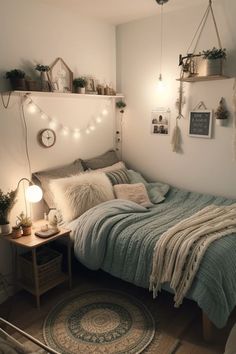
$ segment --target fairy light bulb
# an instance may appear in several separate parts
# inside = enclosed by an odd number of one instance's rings
[[[62,135],[67,136],[68,136],[69,132],[69,128],[65,126],[63,126],[62,131]]]
[[[73,133],[73,137],[76,139],[79,139],[81,134],[80,135],[80,130],[79,129],[75,129]]]
[[[53,129],[57,128],[58,124],[56,120],[55,119],[51,119],[49,123],[49,127],[52,129]]]
[[[34,101],[30,101],[30,103],[28,103],[27,109],[29,113],[33,114],[36,113],[37,109],[37,106],[32,102]]]
[[[105,107],[102,111],[102,115],[105,116],[109,115],[108,114],[108,111]]]
[[[46,114],[43,112],[41,112],[40,116],[42,120],[46,120],[48,118]]]
[[[90,134],[90,129],[88,127],[85,131],[86,134]]]
[[[94,125],[92,123],[89,127],[90,130],[93,131],[96,129]]]
[[[96,117],[96,122],[99,123],[103,122],[102,121],[101,117],[99,116]]]

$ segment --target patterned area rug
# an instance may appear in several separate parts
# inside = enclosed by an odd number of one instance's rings
[[[151,342],[155,334],[155,323],[151,314],[145,306],[135,298],[120,292],[111,290],[95,290],[82,293],[75,293],[58,304],[50,311],[44,323],[43,334],[45,342],[51,347],[61,353],[72,354],[76,353],[103,354],[113,354],[117,353],[122,354],[137,354],[142,352]]]

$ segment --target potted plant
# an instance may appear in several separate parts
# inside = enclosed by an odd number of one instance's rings
[[[41,90],[45,92],[51,92],[52,90],[52,86],[49,74],[50,67],[46,65],[39,64],[38,63],[34,69],[40,72],[41,86]]]
[[[22,235],[25,236],[31,235],[32,223],[31,218],[27,216],[22,212],[21,213],[17,218],[18,220],[18,225],[20,225],[22,229]]]
[[[206,60],[206,74],[207,76],[218,75],[222,75],[223,71],[223,60],[227,59],[226,58],[226,49],[218,48],[220,49],[213,47],[213,49],[204,51],[202,53],[203,59]]]
[[[1,189],[0,190],[0,224],[1,234],[9,234],[10,232],[10,225],[9,220],[10,212],[15,204],[16,200],[16,190],[8,192],[5,195]]]
[[[73,80],[73,84],[75,88],[75,92],[82,94],[86,93],[85,92],[85,88],[87,84],[87,82],[86,78],[82,77],[78,77],[80,78],[76,78]]]
[[[6,72],[6,78],[9,79],[11,84],[12,90],[26,90],[25,73],[25,72],[19,69],[13,69],[13,70]]]
[[[215,113],[216,121],[218,125],[223,126],[224,126],[227,121],[228,116],[229,118],[229,113],[225,105],[225,101],[223,97],[222,97],[219,103],[219,105]]]

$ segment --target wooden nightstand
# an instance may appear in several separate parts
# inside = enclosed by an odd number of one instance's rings
[[[40,296],[49,290],[62,283],[68,281],[70,289],[72,285],[71,264],[71,249],[70,234],[70,230],[64,228],[60,228],[60,232],[53,236],[46,238],[41,238],[35,235],[35,232],[39,230],[42,225],[47,222],[40,220],[34,224],[31,236],[23,236],[17,239],[13,239],[11,234],[7,236],[3,236],[2,239],[7,241],[11,243],[13,251],[14,271],[14,281],[15,285],[19,284],[23,288],[33,294],[36,298],[36,304],[39,309],[40,306]],[[36,250],[40,247],[48,244],[61,238],[66,239],[67,243],[67,274],[61,271],[54,274],[55,275],[44,284],[40,284],[39,277],[40,266],[37,262],[37,254]],[[23,257],[18,252],[18,248],[23,248],[31,253],[31,263],[29,263],[31,267],[33,284],[29,284],[29,283],[19,278],[19,271],[18,266],[20,263],[20,257]],[[50,266],[48,271],[50,272]]]

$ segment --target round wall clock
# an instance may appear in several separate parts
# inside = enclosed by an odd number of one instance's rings
[[[42,130],[38,133],[38,140],[41,146],[46,147],[44,148],[49,148],[53,146],[55,144],[56,140],[56,136],[55,132],[51,129],[47,128]]]

